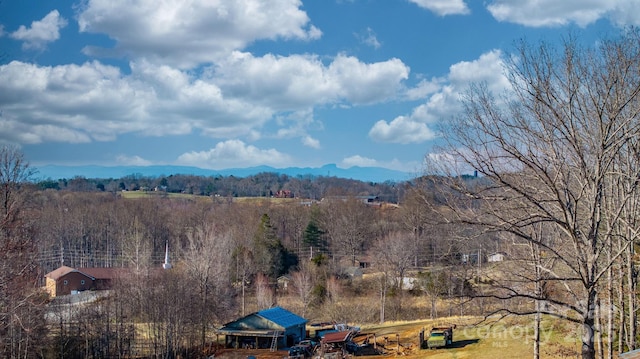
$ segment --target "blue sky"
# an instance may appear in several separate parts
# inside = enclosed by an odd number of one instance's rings
[[[419,173],[425,156],[432,155],[432,147],[441,140],[437,125],[460,111],[459,96],[471,82],[485,82],[498,92],[508,87],[501,66],[503,59],[512,55],[516,40],[556,42],[571,32],[587,43],[595,43],[599,37],[615,34],[621,27],[640,24],[639,0],[197,0],[86,0],[70,1],[32,0],[10,1],[0,1],[0,143],[18,144],[32,165],[139,165],[174,164],[219,169],[267,165],[275,167],[372,166]]]

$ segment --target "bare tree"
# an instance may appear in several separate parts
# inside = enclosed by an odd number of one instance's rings
[[[306,317],[307,310],[311,302],[314,285],[314,275],[311,266],[314,265],[311,261],[304,260],[299,263],[299,269],[291,274],[292,285],[302,305],[302,317]]]
[[[269,281],[269,277],[262,273],[258,273],[255,279],[256,291],[256,295],[258,307],[260,309],[270,308],[274,306],[275,300],[275,296],[271,285]]]
[[[432,320],[438,317],[437,304],[438,299],[442,297],[443,293],[446,293],[448,288],[447,277],[445,271],[441,269],[437,269],[426,272],[422,272],[418,274],[418,283],[428,298],[430,305],[430,310],[429,315]]]
[[[257,270],[254,264],[254,254],[252,248],[252,243],[255,232],[254,223],[259,220],[261,214],[254,207],[239,206],[238,203],[224,208],[222,212],[223,218],[218,219],[217,223],[227,229],[234,243],[234,248],[232,254],[233,263],[230,269],[231,274],[234,285],[239,291],[240,305],[240,313],[243,317],[247,311],[247,287],[253,281]]]
[[[1,201],[2,219],[3,223],[10,221],[20,214],[21,193],[28,180],[35,174],[35,170],[31,168],[29,164],[17,147],[11,146],[4,146],[0,148],[0,186],[1,190],[0,195]]]
[[[231,287],[229,269],[232,263],[232,248],[233,244],[229,235],[218,232],[214,224],[203,224],[187,234],[188,243],[184,253],[184,261],[188,277],[197,285],[196,302],[192,303],[193,307],[199,314],[196,320],[200,327],[201,345],[204,349],[206,342],[207,329],[211,322],[220,321],[231,308]]]
[[[271,215],[273,223],[276,224],[278,237],[282,239],[283,245],[288,248],[292,249],[299,255],[303,249],[303,236],[305,228],[309,221],[310,213],[309,207],[297,205],[287,205],[274,207]]]
[[[344,198],[339,198],[331,199],[324,208],[319,222],[328,235],[330,240],[330,246],[334,254],[340,254],[347,255],[354,267],[358,255],[362,254],[366,249],[366,245],[372,226],[373,210],[360,200],[354,197]]]
[[[29,358],[32,352],[37,349],[44,324],[42,318],[46,296],[38,287],[39,271],[34,254],[37,248],[34,238],[35,218],[29,204],[27,193],[28,181],[34,172],[17,147],[3,146],[0,150],[0,341],[0,355],[9,358]]]
[[[195,317],[200,315],[192,309],[191,304],[197,300],[192,296],[191,286],[193,282],[189,280],[179,268],[164,271],[152,273],[144,287],[142,300],[143,306],[140,313],[141,321],[146,324],[146,329],[149,334],[155,356],[168,358],[175,357],[189,340],[195,338],[199,335],[199,327],[193,325]]]
[[[379,316],[380,323],[384,323],[386,319],[386,314],[387,298],[393,275],[390,262],[386,256],[386,253],[383,248],[378,247],[378,245],[383,245],[378,240],[374,246],[372,258],[373,258],[373,264],[376,270],[375,276],[379,286]],[[376,250],[375,248],[380,248],[380,250]]]
[[[428,192],[420,187],[416,187],[408,189],[400,208],[400,212],[399,216],[403,225],[411,234],[413,239],[414,259],[413,265],[417,267],[421,264],[420,260],[426,261],[426,256],[429,252],[433,253],[435,249],[432,242],[427,245],[427,238],[428,230],[432,226],[432,222],[435,215],[430,212],[435,206],[429,194],[435,192],[431,191]]]
[[[637,191],[636,185],[628,186],[630,192],[610,206],[605,205],[608,189],[620,180],[635,184],[640,173],[637,152],[634,143],[638,136],[640,107],[640,43],[637,31],[629,31],[612,40],[603,40],[593,49],[580,47],[574,39],[566,40],[560,52],[545,43],[535,47],[522,43],[517,54],[506,61],[505,70],[511,86],[506,96],[496,99],[488,88],[482,84],[473,86],[464,98],[465,114],[452,120],[446,130],[449,143],[441,152],[455,159],[456,171],[463,164],[479,173],[481,178],[470,180],[462,177],[442,160],[435,165],[433,173],[448,173],[451,207],[458,221],[478,226],[488,230],[505,232],[540,247],[559,259],[563,271],[550,271],[557,280],[564,283],[565,296],[547,300],[556,309],[542,311],[580,324],[582,328],[582,358],[595,358],[595,336],[600,289],[613,260],[619,258],[632,242],[627,241],[620,251],[612,253],[611,260],[607,258],[609,237],[621,233],[613,230],[622,222],[621,215]],[[559,233],[561,246],[550,246],[531,235],[530,226],[539,224]],[[619,172],[620,154],[635,151],[635,160],[626,166],[624,176]],[[542,299],[535,295],[512,288],[502,297]]]
[[[637,165],[640,144],[637,138],[632,138],[629,142],[625,151],[620,151],[618,160],[615,165],[619,176],[616,181],[606,189],[604,206],[609,213],[618,210],[620,201],[627,204],[620,210],[617,222],[605,222],[612,234],[607,239],[607,260],[615,263],[615,268],[611,267],[607,268],[605,291],[606,295],[603,299],[604,313],[607,321],[606,328],[606,336],[608,345],[607,357],[612,359],[614,345],[613,340],[617,336],[619,340],[618,349],[621,353],[625,348],[632,349],[636,348],[637,324],[637,279],[638,269],[634,259],[636,246],[639,242],[640,212],[640,194],[636,189],[638,183],[637,174],[633,170]],[[616,253],[625,252],[620,257],[616,258]],[[616,324],[615,318],[620,318]]]
[[[380,281],[380,290],[381,302],[380,319],[382,323],[386,319],[385,310],[388,289],[391,289],[395,295],[395,311],[396,319],[401,311],[401,307],[403,294],[403,285],[406,272],[410,267],[413,260],[413,250],[411,244],[411,237],[409,234],[400,232],[392,232],[389,236],[376,240],[370,251],[375,263],[375,268],[378,272],[377,274]]]
[[[255,273],[252,263],[253,260],[251,251],[245,245],[237,245],[232,254],[232,258],[234,262],[233,266],[231,267],[234,271],[234,282],[239,285],[241,292],[240,291],[241,309],[241,313],[244,317],[246,310],[246,294],[247,286]]]
[[[121,241],[122,251],[122,255],[127,263],[127,267],[133,268],[135,274],[138,275],[149,269],[151,265],[152,245],[151,241],[147,236],[145,229],[139,221],[137,216],[134,216],[133,221],[132,228],[124,228],[127,232],[127,240]]]

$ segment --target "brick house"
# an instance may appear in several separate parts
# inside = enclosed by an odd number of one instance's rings
[[[61,266],[45,275],[45,287],[47,292],[53,297],[75,293],[87,290],[103,290],[110,289],[114,280],[122,273],[123,268],[74,268],[66,266]]]

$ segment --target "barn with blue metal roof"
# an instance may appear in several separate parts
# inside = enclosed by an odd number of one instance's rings
[[[293,345],[304,339],[306,335],[306,326],[307,320],[281,307],[274,307],[253,313],[226,324],[217,330],[217,335],[225,335],[225,343],[226,347],[269,349],[275,350]]]

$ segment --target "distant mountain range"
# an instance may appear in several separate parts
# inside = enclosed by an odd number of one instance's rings
[[[263,166],[217,170],[205,169],[196,167],[163,165],[155,166],[97,166],[93,165],[83,166],[62,166],[56,165],[34,166],[38,171],[34,177],[38,180],[47,180],[70,179],[75,177],[94,178],[121,178],[132,175],[137,175],[147,177],[157,177],[181,174],[185,175],[206,176],[225,176],[246,177],[265,172],[284,174],[292,177],[303,176],[315,176],[334,177],[357,180],[367,182],[383,183],[388,181],[393,182],[400,182],[413,179],[416,174],[377,167],[360,167],[356,166],[345,169],[337,167],[334,163],[317,168],[303,167],[274,168],[269,166]]]

